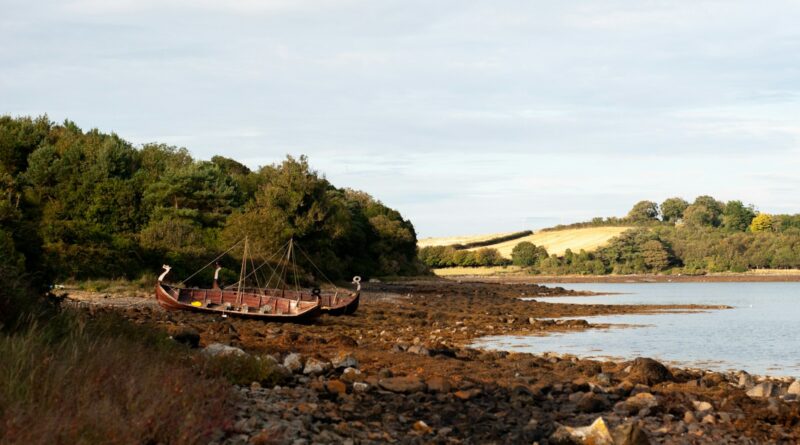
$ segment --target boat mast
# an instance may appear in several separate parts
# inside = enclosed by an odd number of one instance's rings
[[[246,263],[248,247],[248,239],[249,238],[245,237],[244,250],[243,249],[242,263],[240,273],[239,281],[237,289],[237,306],[241,305],[242,295],[242,288],[246,270]]]
[[[286,274],[288,267],[290,264],[290,260],[292,255],[293,247],[293,237],[290,239],[286,257],[285,259],[286,263],[284,269],[284,276],[280,278],[282,282],[281,297],[285,297],[286,279]]]

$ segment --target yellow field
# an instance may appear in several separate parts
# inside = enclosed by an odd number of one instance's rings
[[[514,274],[520,274],[524,270],[520,267],[512,265],[508,266],[476,267],[453,267],[433,269],[432,270],[435,275],[444,277],[451,276],[467,276],[471,275],[482,276],[492,276]]]
[[[504,233],[500,233],[480,235],[471,235],[452,237],[426,238],[418,240],[417,247],[422,248],[432,246],[444,246],[456,244],[463,244],[488,240],[493,238],[497,238],[502,236],[509,235],[515,232],[506,232]]]
[[[488,247],[497,249],[503,257],[510,258],[512,249],[520,242],[527,241],[539,246],[544,246],[549,254],[563,255],[568,248],[577,253],[581,250],[592,251],[606,244],[611,239],[619,235],[631,227],[591,227],[589,228],[569,229],[556,231],[540,232],[521,238],[492,245]]]

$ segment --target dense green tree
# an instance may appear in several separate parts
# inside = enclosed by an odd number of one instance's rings
[[[661,241],[657,239],[653,239],[643,243],[641,247],[641,254],[644,260],[645,265],[652,271],[657,272],[666,269],[670,263],[669,253]]]
[[[743,231],[747,230],[751,222],[756,215],[752,205],[750,206],[745,206],[741,201],[733,200],[726,203],[722,218],[722,226],[730,231]]]
[[[514,265],[526,267],[533,266],[538,262],[539,258],[537,254],[537,246],[530,242],[525,241],[519,243],[512,249],[511,258]]]
[[[692,204],[685,209],[683,220],[687,226],[695,227],[714,226],[716,221],[714,212],[710,210],[704,205]]]
[[[684,212],[689,205],[687,201],[678,197],[673,197],[665,200],[660,206],[660,211],[662,216],[662,220],[669,223],[674,223],[683,218]]]
[[[724,208],[724,203],[721,202],[708,195],[703,195],[697,197],[693,203],[692,206],[704,207],[710,216],[711,225],[718,227],[721,223],[721,218]]]
[[[655,202],[643,200],[635,204],[628,214],[627,217],[630,221],[638,223],[653,221],[657,219],[659,213],[658,206]]]

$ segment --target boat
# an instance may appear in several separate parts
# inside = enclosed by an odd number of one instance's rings
[[[158,278],[155,288],[155,296],[160,306],[167,310],[184,310],[194,312],[266,321],[306,322],[318,317],[322,312],[319,298],[308,299],[300,292],[283,289],[262,290],[256,293],[243,286],[245,280],[247,245],[246,239],[240,279],[236,289],[219,288],[219,273],[221,266],[217,262],[212,289],[179,287],[167,284],[164,281],[171,268],[168,264],[163,266],[164,271]]]

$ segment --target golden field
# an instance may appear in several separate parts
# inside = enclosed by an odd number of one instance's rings
[[[581,250],[592,251],[607,244],[609,240],[619,235],[631,227],[608,227],[594,227],[541,232],[512,240],[490,245],[485,247],[497,249],[503,257],[510,258],[512,249],[520,242],[527,241],[539,246],[544,246],[550,254],[563,255],[567,248],[576,253]],[[488,240],[512,233],[513,232],[456,237],[428,238],[417,241],[419,247],[460,244]]]

